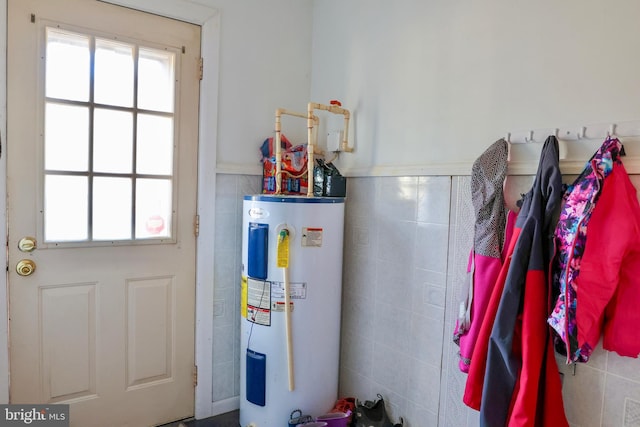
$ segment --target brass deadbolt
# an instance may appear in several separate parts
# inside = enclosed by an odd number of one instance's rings
[[[33,237],[23,237],[18,243],[18,247],[21,252],[30,252],[34,251],[37,247],[37,242],[35,238]]]

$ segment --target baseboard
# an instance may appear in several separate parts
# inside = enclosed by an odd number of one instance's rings
[[[235,396],[230,398],[219,401],[213,402],[211,404],[211,416],[215,416],[229,412],[239,409],[239,396]]]

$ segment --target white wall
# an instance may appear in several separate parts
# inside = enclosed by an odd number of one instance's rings
[[[313,33],[312,98],[320,100],[339,98],[354,114],[354,133],[355,153],[341,155],[338,165],[344,172],[354,175],[391,175],[441,173],[446,175],[469,173],[471,163],[489,144],[509,131],[634,120],[640,119],[640,28],[637,24],[640,3],[634,0],[586,1],[579,0],[522,2],[507,0],[470,1],[424,0],[323,0],[314,2]],[[538,157],[525,150],[525,161]]]
[[[217,171],[223,173],[238,173],[261,174],[261,169],[259,148],[262,141],[273,134],[276,108],[284,108],[304,112],[309,99],[311,79],[311,40],[312,0],[180,0],[181,6],[176,11],[175,0],[107,0],[113,3],[121,4],[194,22],[193,16],[200,11],[205,14],[212,8],[220,14],[220,34],[218,98],[218,117],[211,119],[218,122]],[[282,131],[293,143],[306,143],[306,123],[300,119],[284,118]],[[215,65],[205,61],[204,67]]]
[[[214,6],[220,10],[222,20],[221,27],[218,152],[217,157],[218,172],[238,172],[261,173],[259,147],[262,141],[273,134],[276,108],[286,108],[303,112],[309,99],[311,52],[311,0],[242,0],[200,0]],[[289,126],[289,122],[283,122],[283,131],[293,142],[306,143],[306,123],[299,121]]]

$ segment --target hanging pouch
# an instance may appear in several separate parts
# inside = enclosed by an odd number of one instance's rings
[[[366,401],[363,403],[356,401],[355,416],[355,427],[402,427],[403,422],[401,418],[401,424],[393,424],[390,420],[386,412],[384,401],[381,395],[377,394],[378,399],[374,401]]]
[[[247,349],[246,356],[246,399],[250,402],[259,406],[266,406],[266,355]]]

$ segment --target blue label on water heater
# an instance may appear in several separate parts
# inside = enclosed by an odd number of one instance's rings
[[[268,244],[269,224],[254,223],[249,223],[248,238],[248,276],[252,278],[266,280],[268,271]]]

